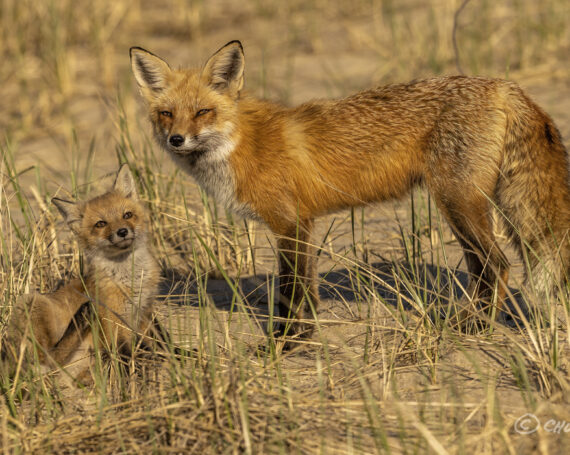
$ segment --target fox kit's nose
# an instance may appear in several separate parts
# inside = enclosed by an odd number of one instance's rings
[[[177,135],[172,135],[169,139],[170,144],[175,147],[177,147],[181,146],[184,142],[184,137],[180,135],[176,134]]]
[[[120,228],[117,232],[117,234],[118,236],[123,238],[127,236],[128,234],[128,229],[124,228]]]

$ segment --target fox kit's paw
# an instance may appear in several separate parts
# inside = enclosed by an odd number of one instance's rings
[[[94,386],[95,384],[95,380],[93,376],[93,374],[90,368],[86,368],[81,371],[75,376],[76,385],[80,387],[84,387],[89,388]]]

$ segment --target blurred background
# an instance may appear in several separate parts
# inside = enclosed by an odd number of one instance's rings
[[[116,169],[115,151],[127,127],[135,148],[142,144],[152,147],[145,112],[130,71],[128,49],[136,44],[164,57],[172,66],[198,65],[229,40],[241,39],[246,52],[246,88],[255,94],[292,105],[317,97],[339,97],[370,86],[438,75],[459,73],[507,78],[517,81],[554,117],[567,143],[570,131],[570,3],[566,0],[470,0],[349,0],[265,0],[167,0],[158,2],[150,0],[0,0],[0,124],[2,152],[9,150],[20,173],[34,167],[53,188],[68,182],[71,170],[92,169],[95,176]],[[458,53],[454,52],[453,34],[454,28]]]

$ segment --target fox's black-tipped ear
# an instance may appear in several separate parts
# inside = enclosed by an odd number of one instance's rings
[[[82,217],[80,203],[65,200],[57,198],[52,198],[52,202],[57,208],[62,215],[65,221],[70,228],[74,233],[77,233]]]
[[[120,192],[123,196],[137,200],[138,200],[138,194],[135,181],[128,164],[123,164],[119,170],[113,186],[113,190]]]
[[[216,90],[222,92],[226,91],[234,96],[238,95],[244,84],[244,75],[245,59],[242,45],[240,41],[235,40],[228,43],[216,52],[206,63],[204,70],[204,74],[208,79],[210,86]]]
[[[150,52],[138,47],[131,47],[130,51],[131,67],[136,80],[141,89],[146,89],[155,92],[160,92],[166,85],[168,77],[171,72],[169,65],[163,60]]]

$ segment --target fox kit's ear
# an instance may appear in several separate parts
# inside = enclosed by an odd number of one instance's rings
[[[151,93],[145,92],[150,89],[150,92],[161,92],[165,87],[171,70],[169,66],[166,62],[155,55],[139,47],[130,47],[130,55],[132,70],[138,84],[147,96]]]
[[[69,201],[57,198],[52,198],[52,202],[57,208],[62,215],[65,221],[73,232],[77,233],[81,219],[81,210],[80,203],[74,202]]]
[[[216,90],[222,92],[227,91],[236,98],[244,84],[244,75],[245,59],[242,44],[238,41],[231,41],[224,46],[213,55],[206,63],[204,70],[204,74],[208,79],[209,84]]]
[[[114,184],[113,186],[113,190],[120,192],[123,196],[137,200],[138,200],[138,195],[135,181],[131,172],[128,164],[123,164],[119,170]]]

